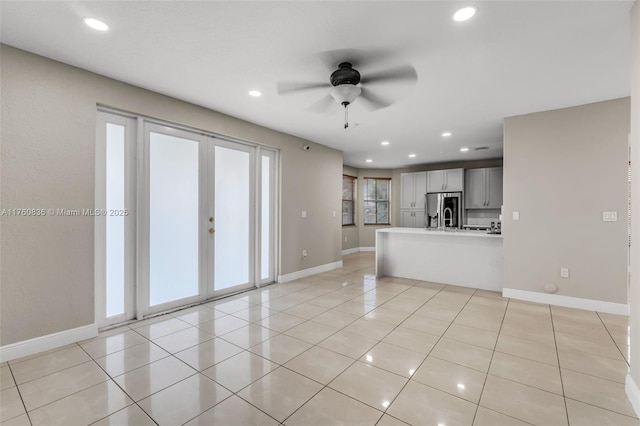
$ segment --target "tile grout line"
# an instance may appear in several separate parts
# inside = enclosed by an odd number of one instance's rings
[[[24,410],[24,414],[26,414],[28,420],[30,425],[33,425],[33,422],[32,422],[23,397],[22,396],[22,392],[21,392],[16,379],[9,363],[7,363],[7,366],[14,382],[17,391]],[[6,421],[19,417],[20,415],[16,416],[15,416],[10,419],[6,419]]]
[[[109,379],[107,381],[111,381],[134,403],[124,407],[120,410],[118,410],[112,413],[108,413],[106,416],[89,424],[97,423],[96,422],[106,418],[134,404],[140,408],[156,425],[160,424],[152,417],[139,405],[137,401],[133,398],[124,390],[120,384],[116,382],[114,378],[105,370],[103,369],[101,365],[97,363],[93,357],[83,348],[81,348],[101,370],[106,374]],[[145,364],[148,365],[150,364]]]
[[[606,324],[601,317],[599,312],[595,312],[598,317],[600,321],[603,325],[607,333],[614,343],[615,346],[618,350],[621,355],[629,367],[630,365],[630,360],[629,360],[625,357],[617,343],[609,330]]]
[[[501,322],[500,321],[500,326],[498,329],[495,343],[491,352],[491,356],[485,377],[483,383],[482,387],[474,415],[472,423],[475,422],[480,405],[481,400],[483,395],[487,380],[489,376],[489,373],[495,352],[500,335],[508,309],[510,303],[510,299],[507,299],[507,303],[504,309]],[[504,414],[503,412],[499,414]]]
[[[559,374],[563,400],[565,408],[565,414],[568,425],[571,425],[567,403],[564,382],[558,349],[557,339],[556,334],[555,328],[555,324],[553,320],[553,310],[551,309],[551,305],[548,305],[550,316],[551,317],[552,331],[554,339],[554,343],[557,361],[558,361],[558,374]]]
[[[354,361],[350,364],[331,380],[326,384],[321,383],[305,375],[292,370],[287,367],[283,364],[281,366],[286,369],[302,376],[317,383],[319,383],[324,386],[295,410],[281,423],[283,423],[291,417],[297,412],[301,409],[312,399],[326,388],[339,393],[357,402],[365,405],[382,413],[376,424],[379,422],[386,413],[386,409],[382,411],[368,404],[353,397],[354,396],[347,395],[340,391],[330,387],[329,386],[334,380],[358,362],[360,357],[356,359],[331,351],[338,354],[350,359]],[[335,332],[323,339],[306,350],[287,361],[288,362],[300,356],[314,347],[318,347],[325,350],[330,350],[317,345],[320,343],[328,339],[334,335],[341,331],[345,331],[344,329],[348,326],[352,324],[360,319],[365,317],[370,311],[358,317],[348,324],[339,329]],[[394,298],[415,286],[415,284],[400,292],[391,299],[377,306],[373,310],[378,308]],[[336,307],[348,302],[360,296],[360,295],[346,301],[339,305],[336,305]],[[377,346],[383,340],[373,339],[378,341],[373,347]],[[390,331],[385,337],[399,327],[398,325]],[[366,292],[362,293],[365,294],[371,291],[375,290],[375,288],[370,289]],[[422,306],[427,303],[428,299],[419,307],[416,310]],[[307,320],[306,322],[312,322],[312,318]],[[435,296],[434,294],[429,300]],[[395,374],[397,373],[390,372],[389,373]],[[380,369],[386,371],[388,370]],[[322,315],[320,314],[315,316]]]
[[[470,296],[469,298],[461,308],[456,315],[450,322],[448,326],[438,338],[421,363],[417,367],[415,371],[417,372],[419,368],[423,365],[426,360],[438,344],[456,319],[464,309],[467,305],[473,296],[477,292],[477,288]],[[384,410],[384,414],[387,414],[388,409],[390,408],[397,399],[412,379],[413,374],[407,381],[389,404]],[[446,284],[422,305],[414,311],[413,315],[430,301],[434,299],[439,294],[448,286]],[[427,385],[423,385],[441,392],[444,392],[440,390]],[[451,395],[445,392],[444,393]]]

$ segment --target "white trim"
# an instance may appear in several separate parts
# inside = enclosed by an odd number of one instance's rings
[[[375,247],[354,247],[356,248],[346,249],[342,251],[342,256],[355,253],[360,252],[373,252],[375,251]]]
[[[609,302],[590,299],[579,298],[560,295],[543,293],[507,288],[503,288],[502,293],[503,297],[517,299],[527,301],[547,304],[567,307],[587,310],[620,315],[629,315],[629,305],[627,304]]]
[[[628,374],[625,381],[625,391],[628,398],[631,404],[634,409],[637,416],[640,416],[640,390],[635,382],[632,377]]]
[[[278,282],[281,283],[286,282],[305,277],[317,274],[339,268],[343,267],[343,263],[344,262],[340,261],[335,262],[310,268],[278,276]]]
[[[360,248],[358,247],[356,247],[354,248],[342,250],[342,256],[343,256],[356,253],[360,251]]]
[[[11,344],[5,345],[0,347],[0,362],[3,362],[35,354],[80,341],[98,336],[98,329],[95,323],[80,327],[51,334]]]

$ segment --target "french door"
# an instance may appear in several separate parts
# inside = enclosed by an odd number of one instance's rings
[[[132,171],[123,184],[137,194],[130,201],[135,218],[135,256],[123,257],[122,263],[134,265],[135,274],[128,282],[105,279],[102,291],[105,300],[121,298],[129,309],[115,315],[97,303],[100,312],[95,316],[100,327],[127,319],[138,318],[274,281],[275,274],[275,201],[276,151],[263,147],[225,139],[203,133],[139,119],[134,123],[140,131],[134,142],[137,161],[129,161],[137,166],[135,184]],[[131,238],[132,230],[115,229],[106,218],[97,228],[107,228],[103,236],[107,247],[113,239],[109,231]],[[106,172],[120,173],[117,164],[106,158]],[[111,276],[107,257],[103,271],[96,267],[97,275]],[[96,233],[97,245],[104,245],[102,241]],[[98,115],[109,117],[107,112]]]

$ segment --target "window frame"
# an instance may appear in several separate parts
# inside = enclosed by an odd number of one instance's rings
[[[343,188],[344,190],[344,182],[345,178],[351,179],[352,187],[352,199],[345,199],[343,190],[342,204],[343,206],[345,202],[351,202],[352,206],[351,207],[351,223],[345,224],[344,221],[344,209],[342,212],[342,226],[345,227],[353,226],[357,226],[356,221],[356,216],[355,212],[357,195],[357,185],[358,177],[354,176],[343,174]]]
[[[391,178],[385,177],[363,177],[363,211],[364,217],[363,221],[364,225],[377,226],[391,226],[391,220],[390,216],[391,212]],[[376,187],[378,181],[386,181],[388,186],[387,189],[387,199],[367,199],[367,180],[372,180],[376,181]],[[376,202],[376,223],[366,223],[366,215],[364,211],[367,202]],[[378,214],[377,216],[378,203],[387,203],[387,222],[378,222]],[[376,198],[377,196],[377,189],[376,191]]]

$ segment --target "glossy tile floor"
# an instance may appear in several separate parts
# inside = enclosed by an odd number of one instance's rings
[[[623,389],[628,366],[628,318],[624,317],[509,300],[496,293],[396,278],[374,279],[372,252],[345,256],[343,268],[293,282],[276,285],[104,332],[97,338],[38,355],[1,364],[0,422],[4,425],[254,425],[464,425],[640,425]]]

